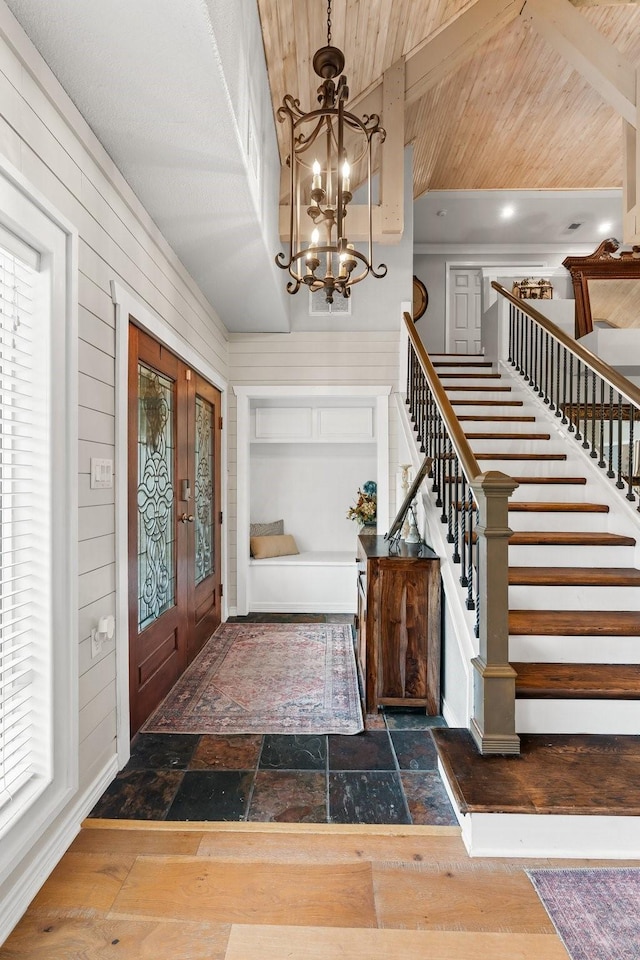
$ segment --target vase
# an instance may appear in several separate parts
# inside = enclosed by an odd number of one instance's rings
[[[374,520],[361,524],[359,530],[359,534],[367,535],[371,535],[375,536],[377,533],[377,521]]]

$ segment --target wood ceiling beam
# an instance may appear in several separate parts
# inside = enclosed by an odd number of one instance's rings
[[[521,15],[570,65],[574,67],[625,120],[635,126],[636,120],[636,80],[634,67],[575,7],[569,0],[526,0]]]

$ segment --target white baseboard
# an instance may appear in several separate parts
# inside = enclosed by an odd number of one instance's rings
[[[114,756],[108,762],[92,783],[70,806],[57,820],[52,833],[42,838],[37,845],[38,853],[23,870],[19,866],[16,872],[19,878],[11,881],[12,885],[7,896],[0,903],[0,945],[5,940],[19,921],[31,902],[79,832],[81,824],[118,772],[118,759]]]
[[[442,699],[442,710],[441,714],[448,727],[453,728],[458,728],[460,727],[467,728],[467,723],[464,719],[457,717],[453,711],[449,706],[444,696]]]
[[[355,615],[356,611],[351,603],[321,602],[314,601],[309,603],[299,602],[294,603],[290,602],[284,603],[282,602],[250,604],[251,608],[250,612],[261,613],[331,613],[351,614]]]

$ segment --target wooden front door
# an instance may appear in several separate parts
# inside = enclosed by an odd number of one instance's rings
[[[175,356],[132,323],[130,327],[129,395],[129,613],[131,734],[135,734],[221,622],[221,592],[220,393]]]

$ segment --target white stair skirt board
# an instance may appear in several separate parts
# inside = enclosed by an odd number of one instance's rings
[[[637,735],[640,728],[640,700],[611,700],[601,699],[593,700],[533,698],[516,699],[515,710],[515,724],[517,733],[546,734],[606,734]]]
[[[462,830],[462,838],[468,853],[472,857],[564,858],[587,859],[640,859],[640,817],[622,816],[480,813],[461,813],[443,767],[439,760],[438,769],[454,811]]]
[[[509,660],[515,662],[577,663],[628,664],[640,663],[640,647],[637,637],[631,636],[533,636],[511,635],[509,639]],[[600,700],[594,700],[593,704],[600,704]]]
[[[268,612],[299,613],[303,612],[355,614],[357,602],[355,548],[353,552],[305,552],[292,556],[249,561],[249,595],[251,612]]]

